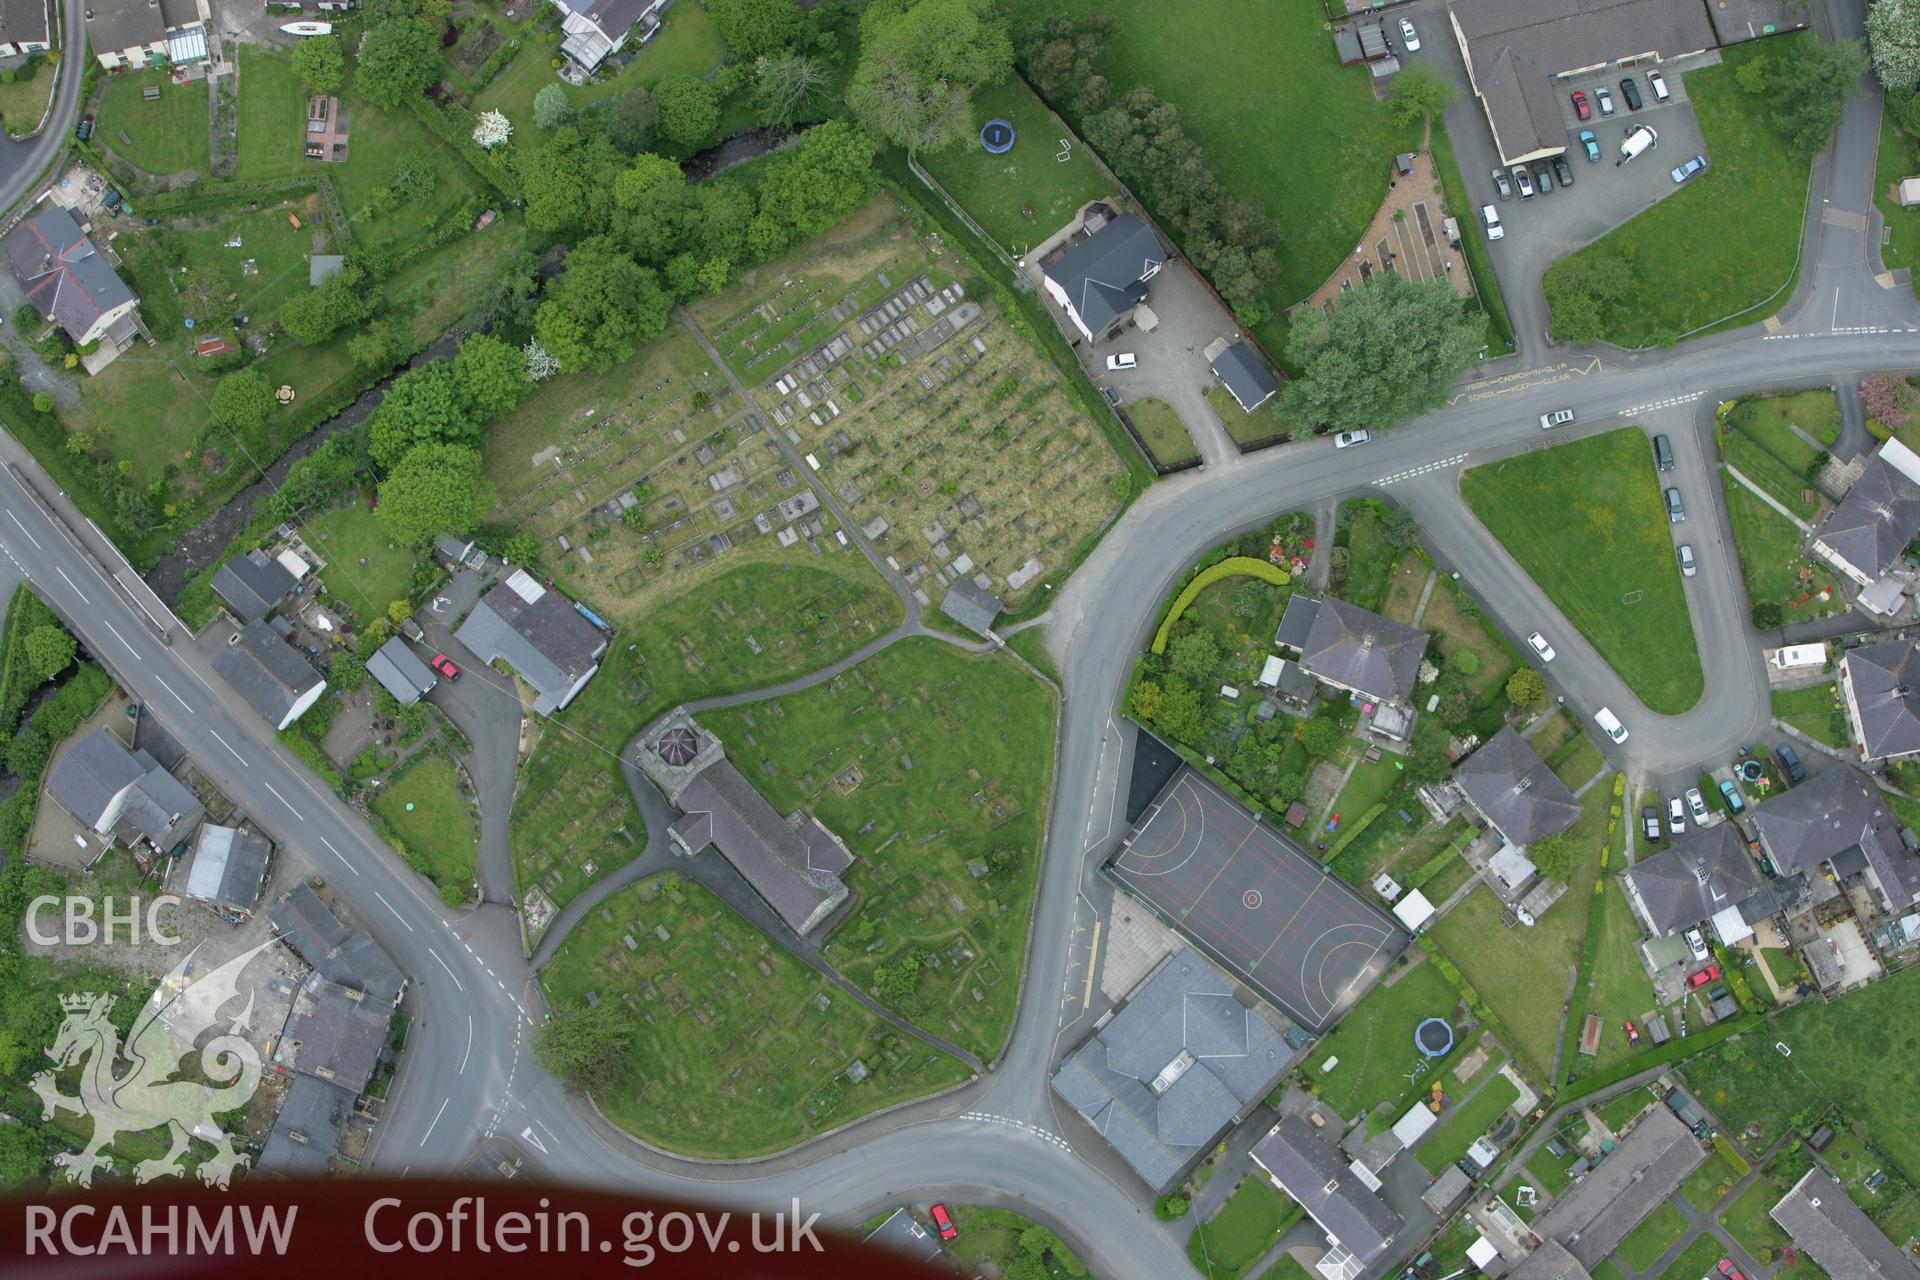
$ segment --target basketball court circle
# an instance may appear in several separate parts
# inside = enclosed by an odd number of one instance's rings
[[[1172,926],[1294,1020],[1317,1034],[1332,1026],[1406,946],[1410,938],[1397,924],[1228,794],[1188,767],[1180,770],[1106,867],[1106,874],[1130,894],[1146,902]]]

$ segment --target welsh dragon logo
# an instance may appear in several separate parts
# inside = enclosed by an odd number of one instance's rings
[[[166,1155],[136,1164],[136,1183],[181,1173],[191,1137],[215,1147],[215,1154],[197,1168],[202,1182],[227,1188],[233,1171],[248,1163],[213,1117],[245,1105],[259,1086],[262,1066],[258,1049],[238,1032],[249,1025],[254,1003],[251,987],[242,1010],[199,1050],[199,1079],[179,1079],[180,1064],[207,1031],[221,1027],[220,1010],[239,995],[238,976],[248,963],[272,942],[272,938],[193,980],[187,976],[198,947],[176,965],[140,1012],[123,1047],[109,1018],[117,997],[101,993],[73,993],[60,998],[65,1018],[47,1055],[55,1067],[41,1072],[31,1082],[49,1120],[64,1109],[93,1119],[92,1135],[84,1148],[54,1157],[67,1180],[88,1188],[95,1170],[112,1162],[101,1154],[119,1134],[166,1128],[172,1144]],[[77,1098],[58,1093],[54,1072],[83,1062]]]

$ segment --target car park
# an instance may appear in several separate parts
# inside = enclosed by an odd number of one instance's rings
[[[1138,364],[1137,356],[1133,353],[1115,353],[1106,358],[1106,368],[1111,371],[1128,370],[1136,368]]]
[[[1574,175],[1571,167],[1564,155],[1557,155],[1550,160],[1556,177],[1563,188],[1567,188],[1574,184]]]
[[[1527,642],[1543,662],[1552,662],[1556,656],[1556,652],[1539,631],[1527,635]]]
[[[1720,978],[1721,972],[1718,966],[1710,963],[1703,969],[1687,978],[1687,984],[1689,988],[1697,988]]]
[[[1668,801],[1667,819],[1670,833],[1676,836],[1684,834],[1686,827],[1686,808],[1683,800],[1679,797],[1674,797]]]
[[[1622,95],[1630,110],[1637,111],[1641,109],[1643,104],[1634,81],[1632,77],[1624,77],[1618,82]]]
[[[1663,832],[1660,812],[1656,806],[1650,805],[1644,807],[1642,812],[1643,830],[1643,836],[1647,842],[1654,843],[1662,840]]]
[[[1657,70],[1647,72],[1647,79],[1657,102],[1666,104],[1670,99],[1671,95],[1661,72]]]
[[[1410,52],[1418,51],[1422,46],[1414,26],[1409,19],[1403,17],[1399,21],[1399,28],[1405,49]]]
[[[1542,415],[1540,419],[1540,425],[1543,430],[1551,429],[1571,423],[1574,419],[1574,411],[1570,408],[1562,408]]]
[[[1629,736],[1628,731],[1609,708],[1603,706],[1595,714],[1595,721],[1615,744],[1622,744]]]
[[[1686,791],[1685,796],[1691,818],[1698,825],[1704,825],[1709,817],[1709,811],[1700,790],[1696,788],[1690,788]]]
[[[1666,488],[1664,495],[1671,522],[1676,524],[1686,521],[1686,514],[1682,497],[1678,488]]]
[[[1488,204],[1481,207],[1481,216],[1486,233],[1489,240],[1498,240],[1504,237],[1504,228],[1494,205]]]
[[[1590,120],[1592,112],[1590,104],[1586,94],[1582,91],[1576,90],[1571,92],[1570,99],[1578,120],[1585,121]]]
[[[448,681],[456,681],[460,675],[460,669],[443,653],[436,653],[430,664],[433,670]]]
[[[1674,183],[1680,184],[1705,171],[1708,166],[1708,159],[1703,155],[1697,154],[1682,165],[1673,169],[1670,175]]]
[[[943,1241],[950,1241],[956,1238],[958,1233],[957,1225],[953,1221],[944,1203],[935,1203],[930,1206],[929,1213],[933,1219]]]
[[[1335,448],[1340,449],[1366,444],[1370,439],[1370,432],[1365,429],[1357,429],[1338,433],[1334,438]]]
[[[1603,117],[1610,117],[1616,112],[1611,95],[1607,87],[1603,85],[1596,89],[1595,98]]]
[[[1674,457],[1668,437],[1663,434],[1653,436],[1653,446],[1658,470],[1665,472],[1673,470],[1675,465]]]
[[[1700,962],[1708,959],[1710,953],[1701,930],[1697,927],[1685,930],[1684,938],[1693,957]],[[1690,795],[1697,795],[1697,792],[1691,792]]]
[[[1507,172],[1504,168],[1496,167],[1491,172],[1498,196],[1500,200],[1510,199],[1513,193]]]
[[[1804,780],[1806,776],[1805,768],[1793,747],[1785,742],[1776,746],[1776,756],[1781,767],[1791,783],[1797,783]]]
[[[1632,125],[1624,134],[1620,150],[1620,165],[1629,162],[1658,145],[1658,134],[1646,125]]]
[[[1514,165],[1511,171],[1515,186],[1523,200],[1534,198],[1535,191],[1530,173],[1524,165]]]
[[[1691,544],[1681,544],[1678,549],[1678,557],[1683,576],[1690,578],[1697,575],[1697,566]]]
[[[1745,811],[1746,803],[1737,786],[1731,779],[1719,782],[1719,790],[1731,813],[1737,815]]]
[[[1554,188],[1553,178],[1548,163],[1544,160],[1535,162],[1533,169],[1533,174],[1537,188],[1542,195],[1550,193]]]
[[[1601,158],[1601,154],[1596,137],[1592,129],[1580,130],[1578,138],[1585,152],[1586,158],[1589,163],[1597,163]]]

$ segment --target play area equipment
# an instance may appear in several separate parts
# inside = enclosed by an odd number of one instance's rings
[[[1442,1018],[1426,1018],[1416,1028],[1414,1037],[1417,1049],[1428,1059],[1437,1059],[1445,1056],[1454,1047],[1454,1034],[1450,1024]]]
[[[1012,125],[1004,119],[995,118],[986,122],[981,128],[980,138],[983,148],[990,154],[1004,154],[1014,146],[1016,139],[1016,134]]]

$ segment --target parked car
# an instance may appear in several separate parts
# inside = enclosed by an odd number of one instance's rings
[[[1532,199],[1536,195],[1531,175],[1524,165],[1514,165],[1511,171],[1514,184],[1523,200]]]
[[[1703,155],[1697,154],[1682,165],[1672,170],[1670,175],[1675,184],[1681,184],[1707,169],[1709,160]]]
[[[1684,935],[1685,940],[1693,957],[1699,961],[1706,961],[1709,957],[1710,953],[1701,930],[1696,927],[1687,930]],[[1698,795],[1697,790],[1689,793],[1690,798]]]
[[[1656,806],[1648,805],[1642,810],[1643,836],[1648,843],[1656,843],[1662,839],[1663,831],[1660,813]]]
[[[1640,110],[1643,104],[1634,81],[1632,77],[1624,77],[1618,82],[1622,95],[1630,110],[1635,111]]]
[[[1579,121],[1586,121],[1590,119],[1592,113],[1589,101],[1585,93],[1579,90],[1571,91],[1570,99]]]
[[[1664,103],[1669,101],[1671,96],[1661,72],[1657,70],[1647,72],[1647,79],[1657,102]]]
[[[1422,47],[1415,28],[1409,19],[1403,17],[1399,21],[1399,28],[1402,36],[1404,48],[1410,52],[1417,51]]]
[[[1633,1020],[1628,1020],[1623,1023],[1623,1029],[1628,1039],[1630,1045],[1638,1046],[1640,1039],[1638,1030]]]
[[[1684,834],[1686,827],[1686,811],[1685,802],[1677,796],[1668,800],[1668,824],[1670,833],[1676,836]]]
[[[1592,129],[1580,130],[1578,138],[1585,152],[1586,158],[1589,163],[1598,163],[1601,158],[1600,148],[1597,143],[1597,139]]]
[[[1737,815],[1745,811],[1746,803],[1736,783],[1729,779],[1719,782],[1719,789],[1731,813]]]
[[[1723,1257],[1718,1264],[1719,1274],[1729,1280],[1747,1280],[1730,1258]]]
[[[1683,576],[1690,578],[1697,575],[1697,567],[1693,551],[1690,544],[1681,544],[1678,549],[1678,557]]]
[[[1666,488],[1664,496],[1672,523],[1682,523],[1687,519],[1682,497],[1678,488]]]
[[[1791,783],[1797,783],[1804,780],[1806,775],[1805,768],[1793,747],[1785,742],[1776,746],[1776,755],[1782,769]]]
[[[433,670],[448,681],[456,681],[460,675],[460,668],[443,653],[437,653],[431,661]]]
[[[1535,632],[1528,635],[1527,642],[1543,662],[1552,662],[1556,656],[1556,652],[1540,632]]]
[[[1570,408],[1564,408],[1541,415],[1540,423],[1542,430],[1551,429],[1565,425],[1573,421],[1575,416],[1574,411]]]
[[[1657,132],[1645,125],[1634,125],[1626,130],[1621,146],[1619,164],[1623,164],[1632,161],[1648,150],[1655,148],[1658,144]]]
[[[1537,188],[1542,195],[1551,193],[1554,188],[1553,176],[1546,160],[1536,161],[1533,167],[1533,174]]]
[[[929,1212],[934,1221],[942,1240],[950,1241],[956,1238],[958,1233],[957,1225],[953,1221],[944,1203],[935,1203],[930,1206]]]
[[[1703,825],[1708,821],[1709,811],[1701,792],[1697,787],[1687,789],[1685,796],[1691,818],[1698,825]]]
[[[1505,200],[1510,199],[1513,193],[1506,169],[1499,167],[1494,167],[1491,172],[1499,200]]]
[[[1572,168],[1563,154],[1552,157],[1551,162],[1555,175],[1563,188],[1570,187],[1575,183]]]
[[[1603,117],[1610,117],[1616,112],[1611,95],[1607,87],[1603,85],[1596,89],[1595,97],[1601,113]]]
[[[1705,985],[1720,978],[1721,972],[1718,965],[1709,963],[1707,967],[1695,973],[1688,978],[1687,985],[1691,988],[1697,988]]]
[[[1658,470],[1663,471],[1670,471],[1674,469],[1675,463],[1674,457],[1668,437],[1663,434],[1653,436],[1653,444]]]
[[[1338,433],[1334,438],[1335,447],[1339,449],[1366,444],[1370,439],[1370,432],[1365,429],[1357,429]]]
[[[81,141],[88,141],[94,129],[94,117],[93,113],[87,113],[82,119],[76,129],[76,137]]]
[[[1610,709],[1604,706],[1595,713],[1595,721],[1615,744],[1623,744],[1629,735],[1628,731]]]
[[[1494,205],[1488,204],[1481,207],[1481,216],[1486,233],[1489,240],[1498,240],[1504,237],[1504,228]]]
[[[1138,364],[1137,356],[1133,353],[1115,353],[1106,358],[1106,368],[1111,371],[1128,370],[1136,368]]]

